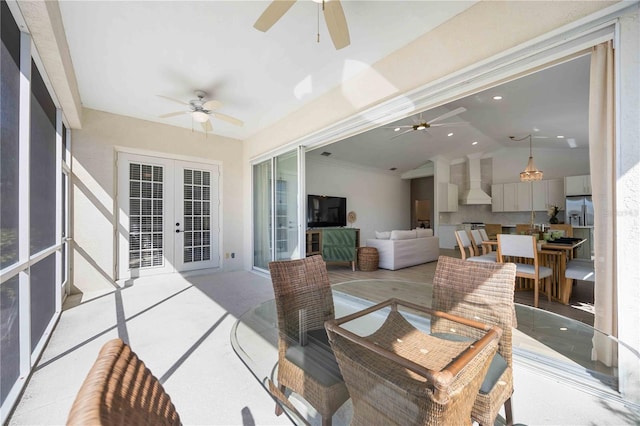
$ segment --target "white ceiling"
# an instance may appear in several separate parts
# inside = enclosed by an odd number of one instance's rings
[[[316,42],[318,5],[308,0],[300,0],[265,34],[252,26],[270,2],[264,1],[75,1],[60,0],[60,7],[83,106],[94,109],[187,128],[197,125],[188,114],[160,120],[159,115],[182,110],[180,104],[156,96],[162,95],[185,102],[195,98],[194,90],[204,90],[224,105],[218,111],[244,121],[244,128],[215,119],[213,133],[243,140],[299,108],[372,64],[473,5],[473,1],[341,1],[350,31],[351,45],[336,52],[327,31],[324,19],[320,14],[320,43]]]
[[[318,5],[309,0],[299,0],[266,34],[254,29],[253,24],[268,5],[267,1],[61,1],[60,6],[83,106],[94,109],[186,128],[201,130],[189,114],[163,119],[159,115],[188,109],[159,95],[185,102],[195,98],[194,90],[204,90],[224,105],[217,111],[244,120],[243,128],[215,119],[213,133],[243,140],[301,107],[377,61],[473,5],[474,1],[342,1],[351,36],[351,45],[338,51],[334,49],[320,13],[320,43],[316,42]],[[459,106],[467,108],[464,113],[443,121],[467,121],[468,127],[439,127],[403,135],[393,139],[393,129],[379,128],[309,153],[312,157],[324,151],[332,152],[331,158],[386,170],[395,167],[399,174],[418,167],[437,154],[454,160],[472,152],[487,153],[505,146],[526,146],[527,142],[512,143],[507,136],[521,137],[530,133],[547,139],[534,139],[534,149],[543,147],[568,148],[566,141],[556,139],[557,134],[574,139],[578,147],[587,147],[589,60],[586,56],[422,113],[426,122]],[[396,122],[404,125],[415,123],[414,116]],[[504,97],[499,103],[491,98],[497,93]]]
[[[437,108],[422,113],[422,118],[428,122],[442,114],[460,107],[466,108],[465,112],[436,123],[457,122],[469,122],[465,127],[434,127],[424,131],[416,131],[397,136],[401,132],[394,132],[395,125],[409,125],[419,122],[420,113],[415,115],[310,152],[308,156],[317,157],[324,152],[331,152],[331,159],[387,170],[396,167],[399,174],[424,165],[428,159],[439,156],[454,160],[473,153],[489,154],[498,149],[512,147],[529,148],[528,139],[518,142],[512,141],[508,136],[514,136],[518,139],[531,134],[534,151],[542,148],[557,149],[559,155],[567,155],[572,148],[568,142],[575,143],[576,148],[588,148],[588,106],[590,57],[586,55],[581,57],[455,101]],[[502,96],[503,100],[493,100],[496,95]],[[561,140],[556,136],[565,136]]]

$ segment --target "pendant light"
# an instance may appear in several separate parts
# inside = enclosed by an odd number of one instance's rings
[[[537,169],[534,164],[532,153],[532,138],[530,134],[520,139],[515,139],[512,135],[509,139],[516,141],[521,141],[527,138],[529,139],[530,150],[530,154],[527,165],[524,171],[520,172],[520,180],[523,182],[539,181],[543,179],[543,172]]]

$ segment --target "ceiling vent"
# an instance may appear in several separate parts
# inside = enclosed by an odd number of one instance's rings
[[[467,156],[467,179],[468,177],[467,188],[462,193],[460,197],[460,204],[467,205],[484,205],[492,203],[490,196],[481,189],[481,173],[480,158],[481,154],[473,154]]]

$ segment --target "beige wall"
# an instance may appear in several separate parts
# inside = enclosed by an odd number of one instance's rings
[[[242,269],[242,253],[243,229],[241,217],[244,205],[241,195],[242,187],[242,141],[202,133],[167,125],[91,110],[84,109],[82,130],[72,130],[72,221],[73,226],[72,283],[75,292],[87,293],[112,289],[114,284],[117,240],[114,236],[116,201],[116,170],[115,166],[116,148],[126,150],[175,158],[218,162],[221,168],[221,216],[222,266],[225,271]],[[237,256],[233,259],[223,258],[226,252],[235,252]]]

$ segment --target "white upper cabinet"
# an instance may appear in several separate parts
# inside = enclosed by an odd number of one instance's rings
[[[564,179],[553,179],[547,181],[548,185],[547,200],[547,205],[555,205],[564,208],[565,202]]]
[[[533,211],[546,211],[549,204],[554,204],[560,206],[564,206],[565,199],[564,190],[564,179],[553,179],[540,181],[497,184],[492,184],[492,212],[518,212],[531,211],[533,206]]]
[[[504,208],[503,193],[504,184],[492,184],[491,189],[492,211],[495,212],[503,212]]]
[[[580,176],[571,176],[565,177],[565,196],[580,195],[591,195],[591,180],[590,175],[582,175]]]
[[[542,211],[547,210],[549,181],[543,180],[541,181],[534,181],[531,186],[533,193],[532,198],[534,211]]]

